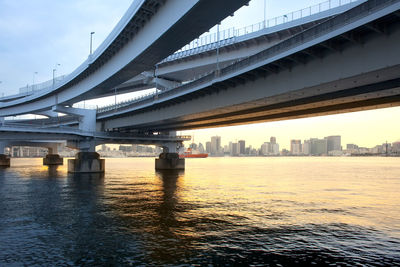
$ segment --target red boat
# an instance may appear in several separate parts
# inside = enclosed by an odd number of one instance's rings
[[[179,157],[182,158],[207,158],[208,156],[208,154],[206,153],[199,153],[196,151],[194,151],[190,148],[188,148],[183,154],[179,154]]]

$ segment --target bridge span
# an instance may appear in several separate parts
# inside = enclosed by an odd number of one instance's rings
[[[67,116],[42,120],[23,122],[41,128],[51,134],[50,128],[59,125],[68,125],[81,133],[98,133],[136,135],[144,135],[149,138],[165,134],[173,136],[177,130],[194,129],[298,118],[400,105],[400,51],[398,47],[400,40],[400,0],[372,0],[363,1],[334,15],[321,18],[314,24],[309,21],[306,27],[265,46],[256,51],[249,49],[247,56],[236,56],[236,59],[211,71],[192,81],[172,86],[142,98],[95,110],[86,110],[71,108],[69,101],[58,104],[54,102],[49,105],[36,101],[26,104],[29,108],[23,112],[14,113],[19,105],[13,105],[12,101],[4,103],[0,111],[3,116],[32,112],[31,104],[42,106],[45,112],[51,106],[52,111],[67,114]],[[183,140],[163,143],[165,151],[156,163],[158,168],[181,168],[185,164],[177,158],[176,144]],[[85,141],[80,144],[80,137],[76,137],[78,149],[92,153],[98,136],[84,136]],[[183,61],[177,58],[171,63],[160,63],[160,67],[177,66],[193,61],[195,65],[198,58],[193,54]],[[242,47],[233,48],[232,52],[245,53],[246,49]],[[268,32],[263,35],[254,36],[254,40],[265,37],[268,41]],[[81,153],[75,162],[86,161]],[[92,154],[88,154],[88,161],[95,159]],[[92,96],[82,94],[87,100]],[[21,98],[21,107],[26,107]],[[4,133],[10,130],[3,126]]]
[[[399,105],[400,51],[397,47],[400,40],[399,1],[369,1],[350,10],[308,29],[254,55],[185,85],[153,95],[141,100],[105,110],[99,110],[97,115],[98,127],[123,131],[142,130],[153,131],[180,130],[224,126],[338,113]]]

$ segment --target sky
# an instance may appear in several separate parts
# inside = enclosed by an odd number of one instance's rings
[[[0,93],[5,95],[17,93],[18,89],[29,84],[46,81],[52,79],[53,69],[57,69],[56,76],[70,73],[86,59],[89,53],[90,32],[94,31],[93,42],[94,51],[112,30],[132,2],[131,0],[73,0],[65,1],[43,0],[0,0]],[[308,139],[312,137],[320,138],[330,135],[342,135],[342,144],[353,143],[369,147],[388,141],[393,142],[400,139],[400,125],[398,121],[400,114],[400,107],[386,109],[276,122],[182,132],[184,134],[194,134],[196,142],[204,142],[209,140],[212,135],[222,135],[222,144],[226,144],[230,141],[244,139],[254,147],[258,147],[264,142],[268,141],[270,136],[276,136],[281,147],[288,148],[290,139]],[[261,22],[264,18],[264,9],[267,19],[282,15],[323,2],[319,0],[251,0],[249,5],[242,8],[236,12],[233,17],[229,17],[221,23],[220,30],[233,27],[238,28]],[[101,100],[106,105],[115,99]],[[215,31],[217,27],[213,27],[210,32]],[[121,99],[127,96],[119,96],[117,100]]]

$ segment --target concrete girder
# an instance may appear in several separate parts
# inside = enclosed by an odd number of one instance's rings
[[[59,105],[55,105],[57,106],[53,106],[52,111],[54,111],[66,114],[72,115],[79,116],[79,129],[82,131],[91,132],[95,132],[96,130],[96,110],[83,109],[77,108],[67,107]]]
[[[356,45],[348,46],[341,52],[324,53],[322,58],[310,61],[306,64],[294,66],[291,72],[283,69],[279,74],[267,76],[262,86],[262,79],[258,79],[252,83],[247,83],[228,90],[229,94],[214,94],[210,97],[197,98],[187,106],[184,102],[174,106],[173,109],[165,108],[158,104],[157,110],[142,107],[141,113],[133,112],[124,118],[112,118],[105,120],[106,127],[127,127],[146,128],[155,130],[160,129],[182,129],[189,118],[205,118],[200,114],[212,113],[220,108],[222,115],[231,100],[232,106],[248,103],[258,98],[268,100],[274,95],[280,94],[292,98],[290,92],[295,92],[301,89],[308,94],[322,94],[328,91],[336,91],[340,90],[337,84],[347,84],[341,89],[354,88],[354,83],[348,83],[347,79],[356,81],[358,85],[393,79],[398,77],[399,51],[396,45],[400,42],[400,30],[397,26],[389,36],[379,35],[369,36],[363,46]],[[397,103],[396,93],[393,93],[393,102]],[[380,97],[377,93],[367,97]],[[296,53],[301,53],[305,50],[296,49]],[[238,80],[237,76],[231,74],[232,79]],[[156,127],[164,124],[172,127]],[[285,55],[292,55],[288,51]],[[388,103],[381,102],[383,106]],[[133,120],[136,125],[131,125]],[[372,102],[374,107],[377,103]],[[306,45],[301,46],[307,49]],[[368,14],[373,16],[376,14]]]
[[[46,110],[38,112],[37,112],[34,114],[46,116],[49,118],[54,118],[58,117],[58,113],[51,110]]]

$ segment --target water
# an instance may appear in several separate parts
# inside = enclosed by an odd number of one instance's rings
[[[61,266],[76,265],[222,265],[285,266],[289,265],[388,266],[400,265],[400,158],[225,158],[187,159],[185,172],[158,173],[154,171],[154,159],[146,158],[106,159],[106,172],[104,176],[94,175],[71,176],[66,173],[66,166],[49,169],[41,165],[41,159],[12,159],[12,167],[0,170],[0,266],[19,265]]]

